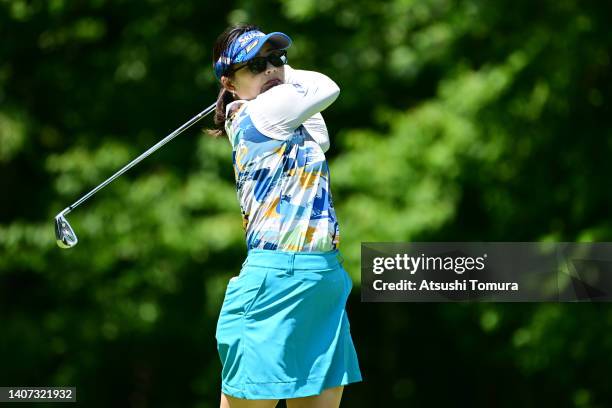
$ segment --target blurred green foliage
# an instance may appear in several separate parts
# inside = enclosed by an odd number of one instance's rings
[[[0,0],[0,267],[0,385],[77,386],[79,401],[88,406],[219,406],[220,368],[214,337],[216,320],[228,278],[237,274],[245,255],[244,236],[235,193],[230,145],[195,130],[181,136],[98,194],[68,217],[80,238],[77,248],[67,251],[56,248],[51,220],[61,210],[214,100],[218,90],[211,68],[211,49],[215,38],[229,23],[250,21],[269,31],[285,31],[295,39],[289,58],[293,67],[323,71],[340,83],[341,98],[324,113],[332,139],[330,161],[334,199],[341,226],[341,249],[357,285],[347,307],[365,381],[346,388],[343,406],[606,407],[612,404],[607,375],[612,367],[612,309],[603,304],[361,304],[358,296],[360,241],[604,241],[612,239],[609,211],[612,139],[610,58],[612,51],[611,6],[593,1],[423,0],[307,0],[199,2],[96,0]]]

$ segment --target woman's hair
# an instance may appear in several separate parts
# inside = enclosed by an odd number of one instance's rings
[[[253,30],[260,30],[260,28],[251,24],[237,24],[227,28],[225,31],[218,36],[213,47],[213,67],[221,55],[228,47],[231,43],[244,33]],[[224,126],[226,118],[226,106],[231,102],[235,100],[231,92],[227,90],[221,85],[216,104],[216,108],[214,116],[215,129],[207,129],[206,132],[210,135],[216,137],[225,136],[225,128]],[[233,74],[229,74],[230,78]]]

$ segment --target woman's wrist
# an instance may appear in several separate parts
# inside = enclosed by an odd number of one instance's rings
[[[305,87],[316,86],[331,87],[338,88],[337,84],[329,77],[319,72],[306,70],[295,69],[286,64],[285,66],[285,83],[290,84],[296,84]]]
[[[317,72],[305,70],[295,69],[286,64],[285,67],[285,83],[292,84],[296,84],[306,86],[319,80],[323,75]]]
[[[297,75],[296,70],[292,68],[289,64],[285,64],[284,69],[285,69],[284,73],[285,77],[285,83],[290,84],[294,84],[298,83],[297,80]]]

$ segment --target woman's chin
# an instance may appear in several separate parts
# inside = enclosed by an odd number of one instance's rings
[[[274,81],[270,81],[264,84],[261,89],[261,93],[265,92],[270,89],[278,85],[282,84],[283,83],[279,80],[272,80]]]

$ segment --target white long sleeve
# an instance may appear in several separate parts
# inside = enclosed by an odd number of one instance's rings
[[[271,138],[282,140],[289,138],[298,127],[303,124],[316,141],[318,137],[324,145],[326,138],[329,146],[329,140],[322,116],[314,116],[334,103],[340,92],[338,85],[328,77],[318,72],[292,69],[289,65],[285,65],[285,83],[274,87],[259,95],[249,102],[249,112],[254,125],[263,134]]]
[[[326,125],[321,113],[317,113],[305,121],[304,120],[303,125],[309,133],[317,143],[322,148],[323,152],[327,152],[330,146],[330,141]]]

